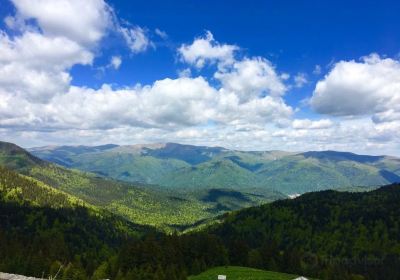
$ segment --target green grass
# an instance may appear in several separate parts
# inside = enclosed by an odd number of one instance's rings
[[[213,268],[207,271],[195,276],[190,276],[188,280],[217,280],[217,275],[226,275],[228,280],[289,280],[297,278],[299,276],[282,273],[267,271],[252,268],[229,266],[225,267],[219,267]]]

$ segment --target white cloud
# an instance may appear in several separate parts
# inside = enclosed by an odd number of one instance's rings
[[[304,86],[304,85],[308,83],[307,76],[305,73],[299,73],[294,77],[295,87],[300,88]]]
[[[240,49],[236,45],[221,44],[214,40],[213,35],[210,31],[207,31],[205,37],[200,37],[195,39],[192,44],[188,45],[184,44],[177,50],[180,55],[182,60],[187,63],[193,65],[198,68],[202,68],[206,63],[214,63],[218,62],[222,65],[230,64],[234,62],[234,52]]]
[[[166,79],[157,81],[152,85],[113,90],[109,85],[104,85],[98,90],[73,86],[66,93],[50,97],[46,106],[31,102],[18,96],[11,96],[3,101],[2,107],[6,108],[17,107],[22,108],[17,112],[5,111],[3,117],[0,121],[0,126],[28,127],[33,130],[48,129],[70,129],[74,128],[87,129],[105,129],[123,126],[133,126],[147,128],[179,129],[185,127],[204,125],[211,121],[221,125],[244,125],[252,123],[261,125],[278,123],[282,125],[291,115],[293,110],[280,99],[268,96],[261,98],[255,97],[244,103],[240,103],[238,98],[234,93],[212,87],[203,77],[190,78],[186,77],[175,79]]]
[[[307,119],[297,119],[292,122],[292,127],[295,129],[324,129],[331,128],[334,124],[331,120],[327,119],[322,119],[314,121]]]
[[[123,36],[128,46],[133,53],[138,53],[146,51],[152,44],[146,33],[146,30],[138,26],[133,27],[131,28],[119,26],[119,30]]]
[[[240,102],[240,99],[234,93],[227,93],[221,89],[220,93],[222,93],[217,113],[216,114],[215,121],[228,125],[239,126],[242,128],[244,126],[255,125],[263,127],[268,124],[272,124],[280,126],[286,126],[293,113],[293,109],[289,106],[280,98],[275,98],[270,96],[266,96],[262,98],[253,98],[244,103]]]
[[[341,61],[335,64],[331,72],[326,75],[323,80],[319,81],[316,86],[312,97],[310,103],[313,109],[319,113],[340,116],[372,116],[375,122],[393,121],[400,118],[400,62],[390,58],[382,58],[376,54],[372,54],[358,61]]]
[[[11,39],[6,33],[0,33],[0,87],[5,91],[7,95],[15,95],[21,98],[26,98],[34,102],[46,102],[54,95],[63,93],[68,89],[71,78],[69,74],[66,70],[76,64],[91,64],[93,57],[92,53],[76,43],[64,37],[46,37],[39,33],[25,32],[22,36]]]
[[[272,64],[268,60],[258,57],[250,59],[246,58],[240,61],[235,61],[232,66],[228,69],[219,70],[214,76],[217,79],[221,81],[223,89],[225,90],[234,92],[239,98],[241,102],[245,102],[253,98],[267,95],[276,96],[281,96],[285,93],[286,89],[281,77],[276,72]]]
[[[183,61],[198,68],[202,68],[205,63],[218,63],[218,70],[213,77],[221,82],[221,89],[226,94],[233,93],[234,97],[237,98],[239,103],[245,103],[255,99],[261,99],[267,96],[278,97],[283,96],[287,89],[283,81],[289,78],[289,75],[285,73],[279,75],[270,61],[266,59],[259,57],[236,59],[235,54],[240,48],[234,45],[221,44],[215,40],[211,32],[207,31],[206,36],[195,39],[191,45],[183,45],[177,50]]]
[[[110,11],[108,5],[102,0],[87,0],[83,1],[79,0],[38,0],[34,1],[28,0],[12,0],[18,12],[16,16],[25,19],[36,19],[41,29],[46,36],[59,37],[65,37],[78,43],[83,44],[90,44],[97,43],[104,35],[111,22]]]
[[[7,17],[6,22],[9,28],[17,29],[21,35],[10,36],[0,30],[0,90],[2,97],[6,100],[20,99],[22,104],[27,101],[34,103],[49,103],[52,97],[67,92],[72,78],[69,73],[69,69],[76,64],[88,65],[92,63],[94,57],[92,49],[105,33],[109,22],[109,13],[108,6],[102,1],[83,1],[65,0],[57,1],[41,0],[37,1],[15,0],[13,2],[17,10],[16,15]],[[30,108],[32,104],[26,103],[23,108]]]
[[[4,67],[0,67],[0,86],[2,90],[3,99],[7,95],[12,95],[20,98],[24,98],[32,102],[45,103],[56,94],[63,93],[68,89],[71,78],[67,72],[46,72],[38,71],[35,69],[24,68],[23,66],[16,64],[12,64]]]
[[[49,37],[65,37],[83,46],[95,46],[108,31],[120,32],[133,53],[139,53],[146,50],[152,45],[146,33],[146,30],[138,26],[130,27],[126,27],[121,25],[112,8],[103,0],[87,0],[83,1],[79,0],[39,0],[35,1],[27,0],[11,0],[17,9],[17,14],[14,16],[9,16],[4,20],[10,28],[24,30],[28,28],[33,28],[26,25],[25,20],[35,19],[44,36]]]
[[[110,66],[111,66],[115,69],[118,70],[122,63],[122,60],[120,56],[113,56],[111,57]]]
[[[397,122],[375,124],[368,118],[343,120],[339,123],[323,129],[317,129],[309,128],[305,125],[302,129],[293,129],[287,128],[277,130],[272,134],[276,141],[280,141],[290,150],[328,150],[351,151],[364,154],[380,154],[399,155],[400,141],[400,124]]]
[[[55,69],[60,70],[68,68],[76,64],[90,64],[93,59],[93,55],[90,51],[73,41],[72,41],[65,37],[48,37],[39,33],[27,32],[18,37],[11,38],[3,32],[4,33],[0,33],[0,64],[17,63],[30,67],[44,69]]]

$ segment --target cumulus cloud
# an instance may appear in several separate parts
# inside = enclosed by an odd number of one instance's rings
[[[227,94],[232,93],[238,99],[239,103],[244,103],[254,99],[266,97],[266,96],[277,97],[283,96],[287,89],[284,83],[289,77],[287,73],[278,74],[273,64],[265,58],[260,57],[244,58],[238,59],[235,54],[240,48],[234,45],[222,44],[215,40],[211,32],[207,31],[205,37],[200,37],[195,39],[192,44],[188,45],[184,44],[177,50],[183,61],[198,68],[202,68],[207,63],[218,63],[218,69],[214,74],[214,78],[221,83],[221,90],[226,92]]]
[[[371,115],[375,122],[393,121],[399,119],[400,114],[400,61],[389,58],[383,58],[376,54],[372,54],[364,57],[359,61],[341,61],[335,64],[332,70],[322,80],[318,82],[313,93],[310,103],[313,109],[319,113],[338,116],[362,116]]]
[[[4,33],[0,33],[0,86],[9,95],[15,95],[21,98],[26,98],[32,101],[45,102],[52,96],[66,91],[71,80],[70,74],[66,70],[76,64],[81,64],[86,65],[91,63],[93,59],[93,54],[89,51],[75,42],[63,37],[46,37],[39,33],[25,32],[22,36],[13,38]]]
[[[26,101],[33,103],[49,103],[53,97],[68,91],[72,78],[69,73],[69,69],[76,64],[88,65],[92,63],[94,56],[92,49],[100,40],[105,33],[110,21],[110,15],[107,4],[102,1],[91,0],[87,1],[65,0],[59,1],[41,0],[37,1],[15,0],[16,14],[12,16],[8,16],[6,22],[8,27],[19,30],[20,35],[9,36],[5,31],[0,32],[0,90],[3,100],[11,100],[20,99],[22,104]],[[30,108],[31,104],[27,103],[21,108]]]
[[[75,42],[65,37],[48,37],[39,33],[29,32],[25,32],[22,36],[11,38],[5,33],[3,31],[0,35],[0,61],[2,64],[15,63],[23,64],[28,67],[44,69],[53,69],[60,70],[71,67],[76,64],[90,64],[93,59],[93,55],[89,50]]]
[[[38,24],[40,30],[44,36],[59,37],[65,37],[83,46],[92,46],[98,43],[108,31],[112,31],[121,33],[131,51],[137,53],[145,51],[152,45],[145,29],[138,26],[129,27],[122,25],[111,7],[103,0],[60,0],[56,1],[50,0],[40,0],[36,1],[24,0],[11,0],[17,9],[16,16],[9,16],[4,20],[9,28],[24,30],[33,28],[33,25],[26,25],[26,20],[34,19]]]
[[[184,44],[178,49],[178,52],[181,57],[182,61],[190,64],[198,68],[202,68],[206,63],[220,63],[221,65],[225,65],[230,64],[234,62],[234,52],[240,49],[234,45],[225,44],[221,44],[214,40],[213,34],[209,31],[207,31],[204,37],[200,37],[195,39],[192,44],[188,45]]]
[[[76,42],[83,44],[91,44],[95,43],[104,36],[107,28],[110,24],[111,19],[108,5],[102,0],[60,0],[56,1],[50,0],[39,0],[35,1],[25,0],[12,0],[18,12],[16,16],[26,20],[33,19],[37,21],[40,28],[46,36],[59,37],[66,37]]]
[[[293,110],[280,99],[270,97],[254,98],[244,103],[240,103],[238,98],[234,93],[212,87],[202,76],[194,78],[183,77],[175,79],[167,79],[156,81],[153,85],[143,86],[136,86],[132,88],[114,89],[108,85],[104,85],[98,90],[73,86],[64,94],[53,96],[48,104],[44,106],[26,101],[18,97],[5,98],[1,107],[10,108],[20,104],[26,110],[21,110],[15,113],[8,111],[0,121],[1,126],[29,127],[33,129],[70,129],[74,128],[89,129],[105,129],[123,126],[133,126],[145,128],[154,127],[168,129],[174,129],[199,125],[206,125],[210,120],[220,125],[237,125],[249,123],[282,123],[291,116]],[[34,121],[29,117],[34,115]]]
[[[285,93],[286,89],[281,77],[276,72],[272,64],[264,58],[257,57],[252,59],[246,58],[240,61],[235,61],[231,68],[220,70],[213,76],[220,81],[221,81],[223,89],[229,91],[233,92],[237,95],[241,102],[245,102],[253,98],[267,95],[276,96],[281,96]]]

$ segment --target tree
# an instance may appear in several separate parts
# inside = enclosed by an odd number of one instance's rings
[[[110,277],[110,272],[109,265],[107,262],[103,262],[94,272],[92,276],[92,280],[96,280],[105,279]]]
[[[263,266],[263,262],[261,254],[259,250],[257,249],[253,249],[249,251],[248,256],[248,263],[250,267],[258,268],[262,268]]]

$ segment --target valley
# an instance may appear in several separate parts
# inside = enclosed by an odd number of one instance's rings
[[[221,188],[215,188],[195,190],[188,192],[177,192],[176,190],[147,184],[126,182],[84,171],[68,168],[39,159],[23,149],[10,143],[0,142],[0,163],[4,166],[31,178],[38,180],[57,189],[122,216],[138,224],[151,225],[168,232],[176,230],[183,231],[209,223],[215,217],[226,212],[267,202],[286,197],[278,192],[265,192],[265,194],[255,194],[249,191],[244,192]]]
[[[102,279],[109,276],[115,279],[208,279],[223,270],[234,279],[259,279],[292,279],[296,274],[322,279],[357,279],[361,275],[367,279],[377,279],[378,275],[386,275],[388,279],[397,279],[397,270],[389,269],[382,271],[382,265],[400,261],[398,206],[400,186],[396,184],[380,187],[375,184],[396,181],[399,158],[367,156],[336,152],[310,152],[298,154],[279,152],[242,152],[216,148],[172,144],[128,147],[112,145],[92,147],[59,147],[31,149],[39,158],[13,143],[0,142],[0,204],[2,219],[0,238],[0,271],[34,276],[62,274],[65,279]],[[280,170],[283,190],[250,182],[258,176],[266,176],[264,181],[275,181],[278,177],[266,177],[272,170]],[[111,176],[115,170],[130,172],[130,178]],[[152,182],[142,180],[147,168],[135,168],[149,165]],[[293,190],[290,178],[302,178]],[[352,184],[342,182],[340,178],[345,175],[352,179]],[[185,176],[173,178],[174,172],[182,172]],[[158,186],[167,177],[171,184]],[[231,267],[227,270],[222,269],[227,265],[240,266],[249,268]],[[86,168],[76,162],[84,159]],[[31,256],[26,260],[21,260],[21,255]],[[309,183],[307,188],[302,187],[303,181]],[[370,184],[358,185],[367,179]],[[367,267],[358,263],[367,262]]]
[[[158,280],[209,279],[219,273],[228,275],[229,279],[294,279],[295,275],[305,275],[310,279],[390,279],[397,279],[400,262],[399,215],[400,185],[392,184],[377,188],[357,187],[311,192],[292,199],[284,198],[265,204],[232,211],[221,207],[219,214],[210,215],[207,223],[199,219],[204,212],[183,209],[182,202],[189,192],[175,192],[175,199],[164,201],[169,193],[163,187],[157,193],[156,186],[137,185],[63,167],[39,159],[17,146],[9,143],[1,143],[0,194],[0,271],[39,277],[59,273],[61,279],[153,279]],[[246,200],[243,193],[230,189],[204,189],[200,200],[194,200],[196,193],[188,203],[189,208],[196,201],[204,207],[221,204],[227,207],[240,207],[233,202]],[[194,223],[201,221],[199,225],[188,229],[182,221],[187,218],[180,217],[178,226],[160,222],[182,215],[180,211],[190,211],[197,214],[192,217]],[[139,216],[129,215],[123,210],[110,207],[113,203],[127,207]],[[159,220],[152,220],[156,215]]]
[[[336,189],[340,191],[367,191],[384,184],[399,181],[400,159],[394,157],[378,156],[366,156],[330,151],[322,152],[291,153],[278,151],[264,152],[252,152],[234,151],[216,147],[201,147],[168,143],[164,144],[125,146],[110,145],[96,146],[69,146],[32,148],[27,151],[10,143],[0,142],[0,163],[4,166],[96,206],[101,207],[139,224],[154,226],[163,231],[186,231],[212,224],[215,217],[227,212],[291,197],[307,192],[329,189]]]

